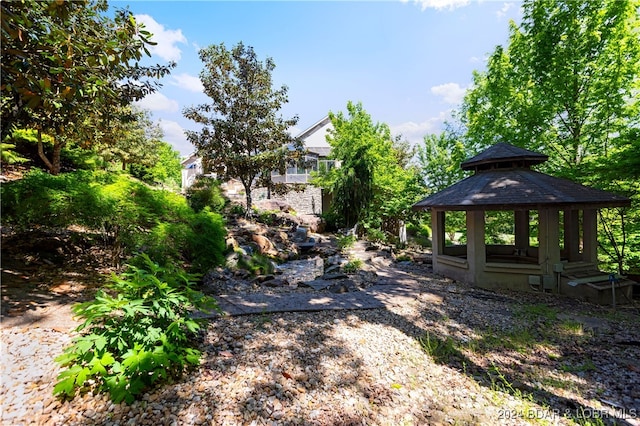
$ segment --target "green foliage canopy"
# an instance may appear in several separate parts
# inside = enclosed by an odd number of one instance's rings
[[[421,191],[418,176],[415,169],[409,166],[408,162],[412,155],[407,144],[393,138],[387,125],[378,123],[374,124],[370,116],[363,108],[361,103],[348,102],[346,116],[343,112],[329,113],[333,128],[327,138],[330,145],[332,158],[340,161],[340,166],[320,174],[313,182],[333,193],[331,213],[342,225],[351,226],[358,222],[371,229],[396,231],[399,221],[404,219],[409,214],[411,206]]]
[[[2,43],[1,81],[2,138],[15,128],[33,128],[55,136],[53,153],[50,160],[40,149],[40,155],[50,171],[55,174],[60,173],[60,151],[69,138],[83,139],[86,131],[108,117],[112,107],[126,105],[154,91],[158,86],[156,79],[168,74],[173,65],[144,67],[139,64],[144,54],[150,55],[146,46],[153,44],[150,40],[151,34],[145,31],[128,10],[117,10],[114,18],[107,17],[108,4],[105,0],[53,1],[20,0],[1,3],[1,26]],[[92,119],[92,127],[83,126],[87,117]]]
[[[475,151],[499,141],[503,141],[548,154],[550,159],[546,167],[555,174],[575,179],[586,175],[584,166],[590,157],[607,157],[614,140],[630,127],[639,127],[640,56],[640,31],[637,0],[610,0],[599,2],[588,1],[528,0],[523,3],[524,16],[520,28],[511,22],[509,47],[498,46],[489,59],[486,72],[474,72],[474,87],[466,95],[460,116],[467,129],[466,144]]]

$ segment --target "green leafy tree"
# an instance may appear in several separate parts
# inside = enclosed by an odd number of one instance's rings
[[[148,183],[155,184],[159,183],[165,187],[172,189],[179,189],[181,182],[181,174],[182,167],[180,154],[170,143],[162,141],[156,141],[153,145],[156,160],[152,165],[131,164],[129,168],[132,175]]]
[[[362,104],[348,102],[346,116],[343,112],[329,113],[333,128],[327,138],[331,148],[331,157],[340,162],[340,167],[322,173],[314,179],[314,183],[330,191],[333,196],[331,207],[331,213],[338,225],[352,226],[359,222],[370,232],[397,231],[399,222],[409,213],[411,204],[416,201],[419,193],[418,176],[414,168],[409,166],[409,160],[412,156],[409,145],[398,138],[393,138],[387,125],[373,122],[370,116],[363,108]]]
[[[465,177],[465,172],[460,168],[460,164],[470,155],[460,139],[450,132],[444,131],[438,135],[432,134],[426,135],[423,139],[423,144],[418,146],[417,151],[417,159],[420,172],[429,194],[435,193],[444,189],[456,183]]]
[[[460,168],[460,164],[467,158],[471,156],[468,150],[462,142],[460,137],[453,130],[449,129],[437,135],[433,134],[426,135],[423,139],[423,143],[417,147],[417,157],[418,167],[423,185],[426,187],[426,195],[436,193],[458,182],[466,176],[466,172]],[[446,227],[450,241],[455,241],[456,232],[465,228],[465,214],[461,212],[448,212],[446,219]]]
[[[318,177],[313,183],[329,190],[332,194],[331,213],[342,225],[351,226],[364,218],[367,209],[373,198],[374,153],[372,148],[376,143],[381,144],[387,142],[390,149],[391,138],[387,127],[372,122],[370,115],[366,113],[360,103],[356,104],[349,101],[347,105],[348,117],[342,112],[334,113],[330,111],[329,115],[333,128],[329,132],[327,140],[331,147],[331,158],[340,161],[340,167],[329,170]]]
[[[111,120],[103,126],[94,130],[94,139],[101,141],[95,145],[106,161],[119,162],[122,170],[127,170],[130,165],[135,164],[148,167],[158,163],[160,144],[163,134],[162,130],[158,124],[152,122],[150,112],[133,106],[129,105],[118,110],[118,117]]]
[[[371,203],[367,211],[367,226],[371,229],[381,231],[380,235],[385,241],[390,235],[394,238],[399,236],[399,232],[406,222],[412,220],[413,213],[411,207],[420,197],[424,191],[421,183],[419,170],[412,162],[415,151],[407,141],[402,141],[399,135],[392,142],[390,150],[386,152],[382,152],[374,168],[374,195]]]
[[[640,31],[637,0],[610,0],[599,2],[588,1],[528,0],[523,3],[524,17],[520,27],[511,22],[509,47],[498,46],[490,57],[486,72],[474,72],[474,87],[465,98],[460,116],[467,129],[466,140],[469,147],[482,147],[501,141],[548,153],[550,157],[547,168],[557,174],[575,179],[585,175],[582,167],[589,158],[608,156],[613,138],[630,125],[638,125],[638,91],[640,87]]]
[[[105,0],[53,1],[20,0],[1,3],[1,23],[2,47],[1,70],[1,83],[2,138],[15,128],[34,128],[38,130],[39,155],[51,173],[60,173],[60,153],[69,140],[81,140],[90,143],[84,132],[100,124],[101,119],[108,120],[114,106],[124,106],[158,89],[157,79],[169,73],[172,66],[141,66],[139,62],[148,51],[146,46],[154,44],[150,41],[151,34],[145,31],[128,10],[117,10],[113,19],[107,15],[108,5]],[[40,139],[43,132],[55,137],[51,156],[46,156]],[[84,123],[87,118],[94,120],[88,128]]]
[[[600,160],[590,162],[586,180],[587,184],[628,196],[632,202],[631,208],[615,208],[600,211],[600,221],[602,233],[606,238],[600,246],[605,262],[615,267],[620,274],[631,273],[640,274],[640,128],[636,127],[625,130],[617,137],[613,139],[608,157]]]
[[[220,180],[235,178],[240,180],[245,190],[248,215],[251,211],[253,186],[258,185],[272,188],[271,171],[278,171],[284,175],[288,163],[295,161],[303,155],[302,143],[289,135],[287,129],[297,123],[298,118],[284,119],[276,114],[287,101],[287,86],[273,90],[271,74],[276,66],[270,57],[263,62],[258,59],[253,49],[240,42],[229,51],[224,44],[210,46],[200,51],[199,55],[205,67],[200,74],[200,78],[212,103],[185,108],[184,116],[204,126],[201,131],[187,131],[187,137],[202,156],[206,171],[214,172]]]

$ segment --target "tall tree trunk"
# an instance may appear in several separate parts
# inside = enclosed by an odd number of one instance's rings
[[[246,198],[246,202],[245,217],[248,218],[251,216],[252,197],[251,188],[251,184],[248,185],[243,182],[243,185],[245,189]]]
[[[52,158],[53,160],[53,168],[51,172],[53,175],[57,175],[60,173],[61,169],[61,151],[64,145],[63,143],[58,143],[56,138],[54,142]]]
[[[41,129],[37,129],[38,153],[39,157],[44,163],[47,168],[52,175],[59,175],[61,168],[61,151],[64,146],[64,143],[60,143],[57,139],[54,139],[53,151],[52,156],[52,160],[50,161],[45,154],[42,140],[42,136]]]

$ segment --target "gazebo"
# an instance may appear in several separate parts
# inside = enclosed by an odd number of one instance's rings
[[[515,290],[553,292],[579,297],[602,304],[631,299],[633,282],[599,271],[597,255],[597,211],[601,208],[630,206],[628,198],[588,187],[532,170],[530,167],[547,161],[548,156],[504,143],[497,143],[474,157],[463,162],[460,168],[474,171],[473,175],[413,205],[413,211],[431,210],[433,263],[434,272],[483,288],[506,288]],[[512,212],[512,232],[506,237],[507,243],[495,244],[487,233],[485,219],[496,212]],[[447,214],[460,210],[466,215],[466,243],[455,244],[446,240]]]

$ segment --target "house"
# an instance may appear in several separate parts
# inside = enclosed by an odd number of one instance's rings
[[[415,211],[430,210],[433,230],[432,244],[434,272],[480,287],[559,293],[581,298],[597,303],[608,304],[631,299],[634,283],[599,270],[597,254],[597,210],[603,208],[630,206],[628,198],[534,171],[530,167],[547,161],[548,156],[503,143],[499,143],[461,164],[461,169],[474,171],[473,175],[413,205]],[[486,236],[486,219],[492,211],[512,212],[513,239],[505,244],[492,244]],[[466,217],[466,244],[454,244],[446,240],[447,214],[454,211],[464,212]]]
[[[336,162],[327,158],[331,148],[326,139],[327,132],[333,128],[328,115],[296,136],[302,140],[307,152],[304,160],[287,168],[286,172],[283,176],[276,172],[272,172],[272,180],[276,183],[295,184],[309,184],[311,177],[311,172],[336,167]],[[326,212],[329,204],[329,196],[320,188],[311,185],[307,185],[303,191],[292,191],[282,196],[272,194],[271,198],[284,200],[289,204],[300,214],[320,214]],[[182,192],[194,183],[195,177],[203,173],[202,160],[193,154],[182,162]],[[232,181],[223,186],[233,194],[239,194],[242,190],[241,184]],[[267,198],[267,192],[265,188],[256,188],[253,192],[253,199],[257,201]]]
[[[193,153],[181,161],[182,169],[181,189],[183,193],[192,185],[197,177],[198,176],[203,174],[203,170],[202,161],[195,153]]]

